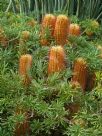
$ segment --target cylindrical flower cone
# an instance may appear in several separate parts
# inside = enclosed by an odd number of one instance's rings
[[[25,136],[30,133],[30,126],[28,117],[27,112],[25,112],[20,109],[16,111],[16,115],[23,114],[24,114],[24,120],[22,124],[18,123],[16,125],[15,132],[15,136]]]
[[[74,102],[72,103],[70,103],[67,108],[68,108],[69,112],[70,112],[68,118],[71,119],[72,119],[76,112],[77,113],[80,109],[80,103],[76,102],[77,103]]]
[[[48,67],[48,74],[55,73],[55,72],[59,72],[65,69],[65,53],[63,47],[59,46],[53,46],[50,50],[49,60]]]
[[[70,23],[69,30],[69,35],[73,35],[78,36],[80,35],[80,26],[77,24],[72,23],[71,25]]]
[[[37,24],[37,20],[36,22],[33,18],[32,20],[30,20],[26,23],[30,26],[33,27]]]
[[[30,36],[30,32],[28,31],[22,31],[21,36],[22,40],[26,41],[29,40]]]
[[[89,72],[88,74],[87,83],[86,87],[87,91],[91,91],[95,86],[95,84],[96,76],[94,72]]]
[[[22,55],[20,58],[19,63],[19,73],[22,77],[23,75],[23,81],[24,85],[29,85],[30,81],[31,83],[31,78],[29,74],[31,68],[32,62],[32,56],[29,54],[24,54],[26,55]]]
[[[59,45],[64,46],[66,43],[67,42],[68,30],[70,23],[70,21],[68,17],[64,15],[59,15],[57,18],[55,26],[54,35],[55,40],[57,45]]]
[[[8,43],[8,40],[6,36],[5,35],[4,31],[0,26],[0,42],[1,46],[6,47],[7,47]]]
[[[86,61],[82,58],[78,58],[75,62],[74,64],[74,68],[73,73],[74,73],[72,78],[72,82],[78,82],[80,85],[83,91],[85,92],[87,82],[88,74],[88,70]]]
[[[43,19],[42,22],[41,27],[41,31],[40,35],[41,37],[40,41],[41,45],[47,46],[46,45],[50,44],[50,42],[53,36],[55,26],[56,18],[54,15],[50,14],[46,14]]]
[[[0,36],[0,42],[1,46],[6,47],[8,46],[8,42],[9,40],[4,36],[1,38]]]
[[[26,44],[30,37],[30,32],[28,31],[22,31],[21,36],[19,40],[19,51],[20,55],[22,55],[27,53],[27,45]]]

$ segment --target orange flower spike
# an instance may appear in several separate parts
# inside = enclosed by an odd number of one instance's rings
[[[57,18],[55,26],[54,35],[55,40],[58,45],[64,46],[66,43],[68,34],[68,30],[70,23],[70,21],[67,16],[63,15],[59,15]]]
[[[53,46],[50,51],[49,61],[48,68],[48,74],[50,74],[55,72],[59,72],[64,69],[65,69],[65,55],[63,47],[59,46]]]
[[[65,68],[65,54],[63,48],[62,48],[59,46],[57,50],[57,57],[59,61],[59,70]]]
[[[24,54],[26,55],[22,55],[20,58],[19,65],[19,72],[21,76],[24,76],[24,84],[29,84],[31,80],[29,75],[28,70],[32,69],[31,68],[32,62],[32,56],[29,54]]]
[[[70,24],[69,29],[69,35],[74,35],[79,36],[80,34],[80,26],[77,24],[72,24],[74,23]]]
[[[54,65],[55,61],[56,61],[55,58],[56,54],[55,47],[52,47],[50,51],[49,62],[48,73],[52,73],[51,72],[53,73],[54,71],[55,68],[56,70],[56,65]]]
[[[29,121],[28,118],[27,112],[26,112],[19,110],[17,112],[16,110],[16,115],[23,114],[24,114],[24,116],[25,120],[21,123],[23,124],[18,123],[16,124],[15,131],[15,136],[22,136],[20,135],[26,136],[24,135],[29,134],[30,130],[30,125],[28,121]]]
[[[73,69],[74,74],[72,78],[72,82],[78,82],[80,85],[83,91],[85,91],[86,87],[88,74],[88,70],[86,61],[82,58],[78,58],[75,62],[74,67],[74,71]]]
[[[26,55],[22,55],[20,59],[19,71],[20,75],[23,75],[27,73],[27,68],[30,68],[32,63],[32,56],[29,54],[24,54]]]
[[[46,14],[43,19],[42,24],[42,30],[46,28],[49,28],[51,33],[52,36],[54,31],[55,26],[56,18],[54,15],[50,14]]]
[[[40,36],[41,34],[41,40],[40,41],[41,45],[49,45],[50,43],[50,41],[53,36],[55,26],[56,18],[54,15],[50,14],[46,14],[43,19],[42,22],[41,27],[41,31]],[[48,40],[46,37],[46,29],[50,30],[49,31],[49,36],[52,36],[50,37],[49,38]]]

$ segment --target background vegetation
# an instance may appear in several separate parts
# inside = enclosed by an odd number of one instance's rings
[[[77,16],[77,17],[82,19],[89,18],[93,18],[97,20],[102,20],[102,1],[100,0],[5,0],[0,2],[1,3],[0,5],[2,5],[0,9],[4,11],[11,11],[11,10],[15,13],[19,13],[29,15],[32,13],[37,19],[38,20],[40,20],[42,16],[46,13],[64,13],[71,16],[73,15]],[[8,3],[8,8],[7,6]]]

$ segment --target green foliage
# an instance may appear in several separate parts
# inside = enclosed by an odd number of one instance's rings
[[[28,121],[30,125],[31,131],[30,136],[54,136],[58,135],[65,136],[98,136],[102,135],[102,107],[101,109],[102,101],[102,71],[101,73],[102,65],[102,60],[99,58],[100,52],[95,45],[100,41],[102,31],[101,26],[99,32],[94,33],[92,37],[89,37],[83,32],[85,28],[83,27],[82,31],[82,35],[78,37],[74,36],[68,36],[68,42],[64,48],[66,53],[66,62],[67,60],[66,70],[62,71],[63,72],[53,74],[48,76],[47,70],[48,66],[49,52],[50,47],[44,47],[40,45],[40,38],[39,34],[40,30],[40,26],[38,23],[33,27],[28,25],[27,22],[33,18],[27,16],[19,15],[14,15],[9,13],[7,14],[0,14],[0,25],[4,32],[4,33],[8,40],[7,46],[5,48],[0,42],[0,105],[0,136],[10,136],[14,135],[15,128],[18,121],[21,125],[25,119],[24,113],[16,114],[16,109],[22,109],[27,113],[29,118]],[[90,93],[90,90],[83,95],[80,87],[74,88],[73,87],[69,79],[72,77],[72,69],[74,60],[79,57],[83,57],[87,62],[91,70],[97,71],[96,76],[96,83],[94,88]],[[31,54],[33,58],[33,63],[31,71],[32,81],[29,87],[25,87],[22,83],[22,78],[18,75],[19,62],[19,58],[21,53],[19,47],[19,39],[20,41],[22,31],[26,31],[26,30],[30,32],[30,39],[24,43],[27,49],[27,53]],[[71,113],[69,106],[75,103],[80,104],[80,108],[79,112],[73,115],[72,119],[70,119]],[[76,17],[72,20],[76,21],[83,26],[83,24],[81,20]],[[54,46],[54,40],[53,43]]]
[[[9,0],[0,0],[0,12],[5,11],[9,2]]]

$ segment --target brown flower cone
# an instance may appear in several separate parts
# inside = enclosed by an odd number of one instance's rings
[[[66,43],[67,42],[68,30],[70,22],[70,21],[67,16],[63,15],[59,15],[57,18],[55,26],[54,35],[55,40],[57,45],[59,45],[64,46]]]
[[[28,72],[31,68],[32,62],[32,56],[28,54],[24,54],[26,55],[22,55],[20,58],[19,65],[19,74],[23,77],[23,81],[24,85],[29,85],[30,81],[31,83],[31,78],[28,73]]]
[[[42,46],[46,46],[50,45],[50,43],[46,38],[42,38],[40,41],[40,42]]]
[[[8,43],[8,39],[5,34],[3,29],[0,27],[0,43],[3,47],[7,47]]]
[[[24,111],[20,109],[16,111],[16,115],[21,114],[21,113],[24,114],[25,120],[22,124],[18,123],[16,125],[15,132],[15,136],[25,136],[30,133],[30,126],[27,112]]]
[[[95,86],[95,84],[96,76],[94,72],[89,72],[87,80],[87,84],[86,87],[87,91],[91,91]]]
[[[38,22],[33,19],[29,21],[28,20],[27,24],[32,27],[34,27],[37,23]]]
[[[49,62],[48,67],[48,74],[50,74],[55,72],[59,72],[64,69],[65,69],[65,55],[63,47],[59,46],[53,46],[50,50]]]
[[[22,31],[21,35],[21,39],[25,41],[28,41],[30,37],[30,32],[28,31]]]
[[[80,35],[80,26],[77,24],[70,24],[69,29],[69,35],[73,35],[78,36]]]
[[[3,47],[7,47],[8,45],[8,39],[6,37],[2,37],[2,40],[0,36],[0,43]]]
[[[50,14],[46,14],[43,19],[42,22],[41,27],[41,31],[40,35],[41,37],[40,41],[41,45],[45,46],[50,44],[50,42],[53,36],[55,26],[56,18],[54,15]],[[49,36],[47,39],[46,35],[46,29],[50,30],[49,31],[50,38]],[[48,38],[49,38],[49,39],[48,40]]]
[[[83,91],[84,92],[85,92],[87,81],[88,74],[88,70],[87,65],[84,59],[83,58],[79,58],[75,61],[74,68],[73,72],[74,74],[72,78],[72,82],[78,82],[80,85]]]
[[[76,112],[77,113],[80,109],[80,104],[78,103],[71,103],[68,105],[68,109],[70,113],[71,114],[67,117],[70,119],[72,119]]]
[[[90,31],[86,29],[86,31],[85,31],[87,35],[87,36],[91,37],[93,34],[93,32],[90,32]]]

